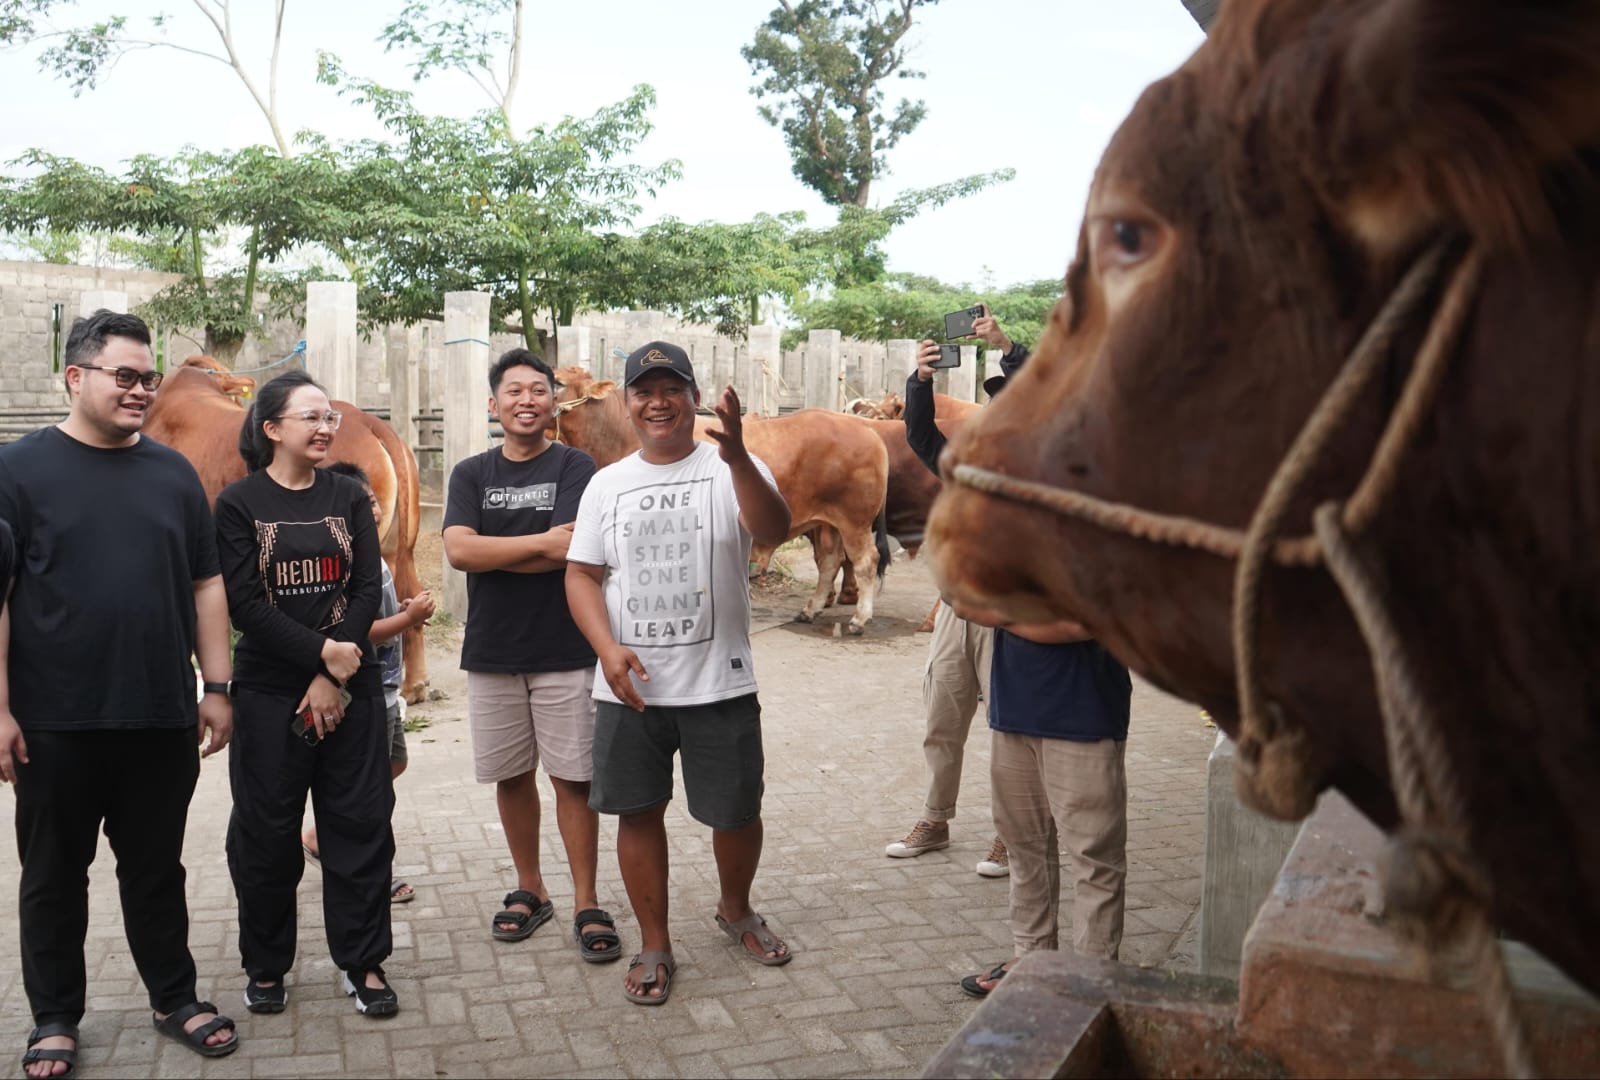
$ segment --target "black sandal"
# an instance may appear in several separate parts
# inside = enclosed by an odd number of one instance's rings
[[[507,894],[502,902],[507,908],[497,914],[490,923],[494,939],[505,941],[519,941],[526,938],[555,915],[553,905],[548,899],[542,900],[527,890],[517,889]],[[509,910],[512,903],[520,903],[532,908],[532,913]],[[514,923],[514,929],[506,930],[499,926],[503,922]]]
[[[25,1052],[21,1060],[25,1077],[27,1066],[40,1062],[64,1062],[67,1066],[64,1072],[53,1074],[50,1080],[63,1080],[73,1074],[77,1059],[77,1044],[79,1040],[79,1029],[75,1024],[51,1023],[36,1027],[30,1034]],[[37,1043],[49,1037],[70,1037],[75,1043],[73,1048],[34,1049]]]
[[[995,989],[994,985],[987,989],[983,988],[980,984],[980,980],[984,980],[996,985],[1009,973],[1004,964],[1010,961],[1003,961],[986,973],[967,976],[960,980],[960,989],[969,996],[981,999],[986,997]]]
[[[620,937],[616,932],[616,923],[607,911],[595,908],[578,911],[574,918],[574,935],[580,954],[586,962],[595,963],[608,962],[619,958],[622,951]],[[583,931],[582,926],[593,923],[604,924],[609,930]],[[603,948],[594,948],[598,944],[604,944]]]
[[[225,1056],[237,1050],[239,1043],[234,1021],[221,1014],[217,1006],[209,1002],[196,1001],[175,1010],[164,1018],[153,1018],[153,1026],[158,1032],[176,1040],[203,1057],[212,1058]],[[216,1013],[213,1019],[191,1031],[185,1031],[184,1022],[201,1013]],[[226,1042],[209,1045],[205,1039],[222,1030],[236,1031],[234,1037]]]

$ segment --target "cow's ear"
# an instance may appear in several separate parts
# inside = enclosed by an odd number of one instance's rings
[[[1558,218],[1550,194],[1570,182],[1593,183],[1579,156],[1600,143],[1600,4],[1587,0],[1387,0],[1337,34],[1312,107],[1324,161],[1320,181],[1354,230],[1372,249],[1396,251],[1436,227],[1460,229],[1489,247],[1516,246],[1553,228]]]
[[[610,396],[616,388],[616,383],[612,380],[605,380],[591,384],[586,395],[592,400],[599,400]]]

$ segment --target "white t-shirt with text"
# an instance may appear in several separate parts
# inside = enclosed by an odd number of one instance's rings
[[[749,636],[750,614],[748,567],[752,538],[741,526],[731,472],[714,444],[699,442],[689,456],[668,465],[654,465],[635,453],[596,472],[582,496],[568,553],[568,561],[604,567],[603,593],[612,631],[619,644],[634,651],[649,674],[649,682],[634,681],[647,706],[685,706],[720,701],[756,691]],[[593,692],[597,700],[618,702],[598,669]],[[770,485],[773,474],[760,459],[752,460]]]

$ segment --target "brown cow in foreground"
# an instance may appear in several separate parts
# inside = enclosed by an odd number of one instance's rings
[[[818,586],[796,619],[809,623],[827,602],[827,595],[844,557],[867,569],[866,577],[875,586],[862,592],[847,632],[859,635],[872,616],[874,597],[888,562],[887,542],[879,536],[888,474],[887,455],[880,440],[854,417],[822,410],[806,410],[776,419],[747,416],[744,431],[746,447],[768,466],[792,513],[790,539],[818,530],[813,546],[818,568]],[[582,368],[564,367],[555,372],[562,386],[557,399],[566,406],[552,422],[550,432],[564,443],[589,453],[601,468],[639,449],[639,442],[624,408],[621,391],[610,381],[597,382]],[[717,422],[703,415],[696,420],[697,438]],[[751,558],[759,562],[769,559],[772,550],[756,547]],[[819,539],[830,530],[837,534],[838,544]]]
[[[195,466],[211,503],[225,485],[246,475],[238,450],[238,439],[245,413],[238,397],[242,384],[255,385],[249,378],[234,375],[210,357],[195,356],[168,373],[146,415],[142,432],[182,453]],[[419,477],[413,454],[386,423],[345,402],[335,401],[332,405],[347,417],[330,444],[328,461],[351,461],[367,472],[380,505],[379,532],[383,554],[393,573],[398,597],[414,596],[423,588],[412,557],[420,521]],[[428,677],[421,627],[406,631],[402,640],[405,669],[404,695],[409,702],[421,701]]]
[[[1031,361],[1008,391],[958,435],[945,466],[965,465],[1238,529],[1247,526],[1275,467],[1379,307],[1419,252],[1444,236],[1470,245],[1482,269],[1439,387],[1399,468],[1394,490],[1358,543],[1387,579],[1389,606],[1421,694],[1445,726],[1445,757],[1468,806],[1464,847],[1483,865],[1495,922],[1600,992],[1600,292],[1600,4],[1469,0],[1229,0],[1208,40],[1178,72],[1148,88],[1109,145],[1094,180],[1066,290]],[[930,521],[929,547],[944,589],[960,602],[1017,620],[1075,617],[1146,678],[1203,705],[1231,735],[1240,729],[1231,634],[1233,559],[1153,543],[1015,502],[948,486]],[[1336,785],[1386,830],[1399,821],[1368,647],[1326,569],[1266,569],[1259,638],[1273,730],[1248,754],[1262,802],[1302,807],[1318,789]],[[1348,497],[1364,471],[1441,292],[1434,287],[1288,512],[1286,536],[1309,534],[1315,505]]]

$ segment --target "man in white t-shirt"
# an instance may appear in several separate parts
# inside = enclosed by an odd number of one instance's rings
[[[619,816],[618,851],[621,873],[642,934],[641,951],[629,965],[623,995],[639,1005],[666,1002],[675,970],[668,928],[666,806],[673,796],[673,757],[680,753],[689,814],[711,828],[721,891],[715,920],[756,962],[775,967],[791,960],[790,950],[750,907],[750,890],[762,850],[763,751],[749,632],[748,562],[752,541],[775,546],[787,538],[791,515],[767,468],[744,447],[739,401],[730,385],[713,408],[722,426],[707,433],[715,445],[695,439],[695,411],[700,399],[689,357],[676,345],[658,341],[634,350],[624,373],[625,404],[642,449],[596,473],[582,497],[567,557],[566,588],[572,616],[598,657],[591,808]]]

